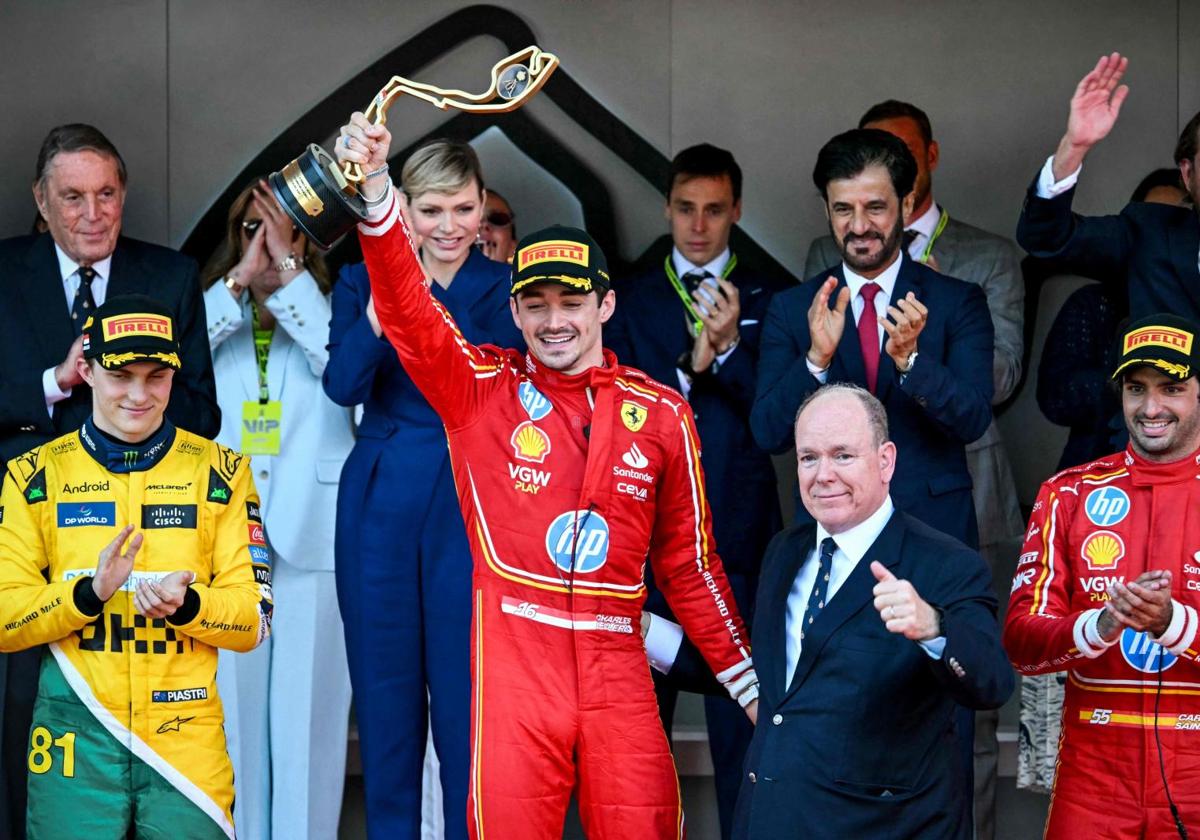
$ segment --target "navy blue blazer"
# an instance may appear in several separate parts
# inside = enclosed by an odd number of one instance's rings
[[[978,546],[978,534],[964,447],[985,433],[992,419],[993,373],[993,328],[984,293],[978,286],[940,274],[904,255],[891,303],[912,291],[930,312],[917,343],[918,358],[903,383],[882,346],[876,394],[887,410],[890,436],[900,454],[890,489],[896,506],[970,546]],[[845,281],[841,264],[772,299],[760,346],[757,395],[750,420],[756,442],[769,451],[782,452],[794,445],[793,422],[801,402],[821,385],[807,368],[806,355],[811,345],[806,313],[826,277],[833,275],[840,281],[830,300],[831,309]],[[852,311],[848,306],[844,332],[828,373],[827,383],[848,382],[866,386],[865,369]],[[812,522],[805,509],[797,502],[795,522]]]
[[[17,237],[0,242],[0,278],[4,300],[0,312],[0,462],[80,426],[92,410],[91,389],[85,384],[75,385],[69,398],[56,404],[52,415],[47,412],[42,384],[43,371],[64,361],[74,337],[53,240],[49,233],[37,235]],[[195,261],[171,249],[120,236],[114,251],[106,298],[133,293],[145,294],[171,307],[175,315],[183,366],[174,378],[166,415],[176,426],[212,439],[219,432],[220,420],[203,300]]]
[[[364,405],[364,413],[358,436],[385,438],[398,431],[423,437],[432,429],[444,448],[445,436],[442,421],[413,384],[386,338],[375,336],[366,314],[371,288],[364,263],[344,266],[333,291],[329,346],[330,358],[322,379],[327,395],[337,404],[345,406]],[[434,282],[430,291],[450,312],[467,341],[477,344],[491,343],[504,347],[525,347],[514,323],[509,304],[509,265],[490,260],[473,247],[448,290]]]
[[[1148,203],[1129,203],[1119,215],[1085,217],[1071,212],[1074,188],[1048,200],[1036,196],[1036,178],[1029,188],[1016,231],[1017,242],[1034,257],[1054,260],[1068,270],[1104,282],[1114,292],[1124,294],[1127,288],[1130,316],[1138,318],[1160,312],[1171,312],[1200,321],[1200,220],[1195,209]]]
[[[727,279],[738,289],[740,307],[739,344],[715,374],[709,369],[694,379],[688,397],[696,419],[708,500],[712,510],[714,538],[727,573],[756,575],[766,546],[780,526],[777,486],[769,455],[755,443],[748,424],[754,397],[760,335],[770,297],[782,284],[736,266]],[[684,307],[661,266],[651,272],[618,282],[615,314],[604,327],[603,342],[624,363],[639,369],[672,388],[679,388],[676,361],[693,346],[686,324]]]
[[[792,683],[786,684],[786,612],[788,595],[800,568],[815,546],[815,525],[791,526],[773,540],[764,561],[752,640],[760,688],[758,717],[738,801],[733,836],[745,840],[775,840],[782,837],[827,838],[970,838],[962,802],[971,796],[958,771],[954,717],[956,704],[976,709],[997,708],[1009,698],[1015,678],[1002,647],[990,574],[979,553],[897,510],[860,563],[807,630]],[[941,660],[934,660],[917,644],[887,630],[873,604],[871,563],[875,559],[912,584],[923,599],[944,611],[942,630],[946,643]],[[689,670],[704,668],[697,655]],[[694,657],[690,645],[680,656]]]

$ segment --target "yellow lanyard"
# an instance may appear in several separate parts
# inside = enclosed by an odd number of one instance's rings
[[[269,393],[267,377],[267,369],[270,346],[273,334],[273,328],[263,328],[260,324],[258,305],[252,300],[250,305],[252,310],[253,337],[257,364],[259,391],[259,402],[265,405],[269,400]]]
[[[943,232],[946,227],[949,220],[948,212],[943,208],[939,217],[939,221],[922,254],[920,261],[923,264],[927,263],[931,255],[934,244]]]
[[[664,268],[668,279],[684,305],[694,327],[694,334],[698,335],[704,325],[695,307],[694,301],[674,269],[671,254],[665,258]],[[727,279],[737,264],[737,258],[736,254],[732,254],[721,274],[721,279]]]

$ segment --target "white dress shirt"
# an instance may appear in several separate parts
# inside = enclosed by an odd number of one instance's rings
[[[721,278],[732,256],[730,249],[727,247],[711,261],[703,266],[698,266],[689,261],[677,247],[673,247],[671,258],[677,277],[682,278],[687,274],[698,271],[706,271],[715,278]],[[677,376],[681,392],[685,399],[689,397],[691,384],[690,378],[681,370],[677,370]],[[737,348],[736,344],[729,350],[715,357],[715,364],[722,366]],[[742,320],[741,324],[749,323]]]
[[[833,537],[836,547],[832,560],[829,584],[825,596],[825,609],[878,538],[894,513],[894,506],[889,494],[875,512],[861,523]],[[801,653],[802,643],[800,638],[809,599],[819,568],[819,548],[824,539],[832,535],[818,522],[814,544],[796,576],[787,599],[785,652],[786,660],[786,686],[791,684]],[[945,645],[945,638],[940,637],[919,644],[933,659],[940,659]]]
[[[55,247],[68,313],[72,308],[82,280],[78,274],[80,265],[74,261],[55,242]],[[96,273],[91,285],[92,295],[96,306],[102,305],[106,299],[107,286],[111,270],[112,254],[90,266]],[[70,397],[72,389],[63,390],[58,387],[53,366],[43,372],[42,382],[47,410],[52,416],[54,404]]]
[[[913,232],[915,236],[908,249],[909,256],[915,261],[920,262],[927,245],[932,238],[940,221],[942,211],[936,202],[931,202],[930,207],[919,217],[911,222],[906,228],[906,232]]]
[[[871,282],[878,284],[881,289],[872,300],[877,317],[885,317],[890,303],[903,260],[899,257],[879,275],[872,279],[865,278],[855,273],[843,262],[843,271],[847,285],[851,292],[850,307],[854,322],[845,324],[845,330],[857,330],[857,324],[862,313],[865,301],[861,295],[861,290],[864,285]],[[828,375],[828,368],[823,369],[816,367],[806,356],[806,364],[810,372],[822,384],[826,383]],[[882,348],[885,332],[883,326],[877,323],[876,327],[879,342]]]

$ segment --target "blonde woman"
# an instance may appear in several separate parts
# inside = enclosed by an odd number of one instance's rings
[[[326,393],[341,406],[364,405],[357,442],[343,470],[337,520],[337,576],[361,747],[369,837],[404,840],[420,838],[422,766],[429,724],[440,765],[446,840],[466,837],[466,805],[469,776],[471,560],[453,483],[443,424],[403,370],[392,347],[375,333],[368,277],[362,264],[344,269],[334,290],[329,363],[324,375]],[[509,267],[488,259],[474,247],[486,199],[478,158],[468,144],[439,140],[419,148],[402,167],[401,184],[407,200],[409,223],[434,296],[448,309],[469,341],[513,346],[521,341],[509,310]]]

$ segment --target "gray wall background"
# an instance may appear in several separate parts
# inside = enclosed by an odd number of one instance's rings
[[[784,265],[799,274],[810,239],[824,231],[823,211],[808,178],[817,148],[874,102],[891,96],[911,100],[928,110],[943,151],[934,194],[954,215],[1011,236],[1026,184],[1061,135],[1073,86],[1100,54],[1116,49],[1130,56],[1130,95],[1113,135],[1090,157],[1076,206],[1084,212],[1116,211],[1145,171],[1168,164],[1179,128],[1200,106],[1200,5],[1182,0],[1104,0],[861,2],[854,4],[792,0],[513,0],[505,6],[528,21],[538,39],[589,92],[665,155],[703,139],[734,150],[746,173],[743,228]],[[34,210],[29,190],[37,147],[49,126],[68,121],[94,122],[121,148],[131,174],[125,229],[130,235],[177,247],[238,171],[279,131],[391,48],[467,3],[424,4],[379,0],[234,2],[230,0],[9,0],[0,5],[5,50],[0,56],[0,147],[8,164],[0,168],[0,236],[26,232]],[[629,259],[665,230],[661,194],[542,96],[529,105],[531,115],[578,153],[609,187],[618,208],[620,248]],[[569,197],[537,198],[552,186],[500,135],[487,141],[488,180],[513,200],[525,230],[573,211]],[[1016,405],[1004,423],[1026,500],[1057,458],[1060,437],[1028,406]],[[496,40],[482,36],[462,45],[413,76],[440,85],[482,89],[488,68],[508,51]],[[447,116],[426,106],[400,101],[388,121],[400,144],[437,126]]]

